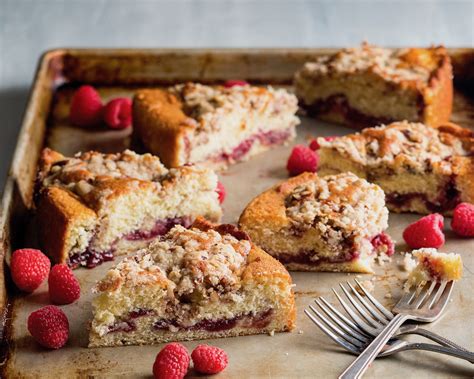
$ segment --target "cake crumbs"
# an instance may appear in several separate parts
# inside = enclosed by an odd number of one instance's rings
[[[304,333],[303,330],[299,330],[298,333],[298,334],[302,335]]]
[[[415,260],[413,258],[412,254],[408,252],[407,251],[404,255],[403,262],[402,260],[401,267],[402,269],[407,272],[410,272],[415,268],[417,264]]]
[[[268,334],[269,334],[269,336],[273,337],[275,334],[275,330],[271,330]]]

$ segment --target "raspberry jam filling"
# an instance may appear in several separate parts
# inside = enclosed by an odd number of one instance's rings
[[[124,236],[123,238],[130,241],[143,240],[149,239],[166,234],[170,230],[176,225],[181,225],[187,228],[193,223],[189,217],[175,217],[161,220],[157,220],[155,224],[152,229],[147,231],[141,230],[137,230],[130,233]]]
[[[107,261],[111,261],[114,259],[114,255],[113,250],[102,252],[98,252],[88,249],[81,253],[76,253],[70,256],[67,262],[68,266],[73,269],[77,268],[81,266],[88,268],[93,268]]]
[[[158,330],[163,330],[167,329],[174,330],[205,330],[211,332],[225,331],[236,327],[237,325],[249,328],[264,328],[269,325],[272,319],[273,309],[269,309],[255,314],[252,313],[238,316],[229,319],[215,320],[203,320],[191,326],[183,326],[179,324],[177,320],[158,320],[153,323],[153,329]],[[109,327],[109,333],[116,332],[130,332],[136,330],[136,324],[134,320],[140,317],[153,315],[154,311],[145,309],[136,311],[130,313],[127,320],[117,322]]]
[[[369,126],[374,126],[382,124],[389,124],[395,120],[387,118],[371,116],[363,113],[355,109],[350,106],[345,95],[341,94],[335,94],[323,100],[318,100],[310,105],[303,105],[309,116],[315,117],[330,113],[336,113],[341,115],[344,119],[349,121],[354,128],[359,129]]]
[[[158,219],[151,230],[136,230],[122,237],[124,239],[128,241],[138,241],[145,240],[166,234],[173,227],[178,224],[188,228],[192,223],[191,217],[175,217],[159,220]],[[88,248],[84,252],[72,254],[66,263],[73,269],[80,267],[93,268],[107,261],[110,261],[114,259],[114,249],[103,252],[98,252]]]
[[[460,198],[460,194],[455,185],[455,178],[451,178],[446,185],[440,192],[437,198],[433,201],[428,200],[426,195],[422,193],[409,193],[401,194],[394,192],[386,194],[386,202],[390,205],[399,208],[404,209],[408,207],[412,201],[419,200],[423,202],[428,210],[433,213],[446,211],[454,209],[461,201]]]
[[[361,254],[353,247],[347,252],[331,257],[318,257],[316,250],[306,251],[300,251],[299,254],[274,253],[270,254],[284,264],[297,263],[316,266],[325,263],[345,263],[350,262],[359,258]],[[385,233],[381,233],[370,239],[374,252],[379,253],[383,252],[389,256],[393,255],[395,251],[393,242],[389,236]]]
[[[287,141],[291,137],[292,133],[291,130],[286,130],[280,131],[276,130],[272,131],[258,133],[247,139],[241,142],[238,146],[233,149],[231,153],[223,153],[218,156],[216,160],[219,161],[225,160],[226,161],[237,161],[241,159],[249,152],[256,141],[259,141],[261,145],[268,146],[276,145],[280,145]]]

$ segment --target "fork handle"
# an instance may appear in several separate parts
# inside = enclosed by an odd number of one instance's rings
[[[339,379],[356,379],[361,378],[369,366],[374,360],[387,342],[395,333],[400,326],[410,317],[405,314],[397,314],[385,327],[381,332],[359,356],[339,377]]]
[[[469,362],[474,364],[474,353],[467,350],[458,350],[458,349],[446,346],[441,346],[433,344],[425,343],[409,343],[405,347],[401,347],[399,351],[414,350],[422,350],[434,352],[452,356],[458,358],[463,359]]]
[[[463,351],[469,352],[468,350],[450,340],[428,330],[421,328],[416,325],[404,334],[404,332],[397,334],[397,336],[407,334],[415,334],[420,335],[440,344],[444,346],[449,347]],[[400,330],[404,328],[403,326]]]

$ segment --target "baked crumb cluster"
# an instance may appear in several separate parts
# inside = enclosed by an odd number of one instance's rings
[[[168,296],[180,300],[185,299],[196,302],[209,299],[218,301],[220,293],[236,292],[240,287],[240,274],[247,261],[251,246],[249,240],[240,240],[229,234],[221,234],[214,230],[203,231],[194,228],[188,229],[181,226],[175,226],[165,237],[152,243],[147,249],[143,250],[133,257],[127,258],[120,263],[108,273],[106,277],[98,286],[99,291],[108,290],[113,283],[132,287],[150,282],[164,282],[168,292]]]
[[[389,81],[397,83],[404,82],[411,82],[415,85],[418,81],[427,84],[430,79],[431,72],[437,67],[437,59],[422,49],[399,49],[395,50],[363,44],[359,47],[344,49],[331,56],[316,57],[315,61],[307,63],[299,73],[300,77],[314,77],[330,75],[334,73],[352,75],[350,74],[369,72]]]
[[[86,196],[98,183],[113,179],[126,178],[130,178],[147,181],[158,182],[169,172],[158,158],[149,154],[140,155],[130,150],[126,150],[122,152],[114,154],[104,154],[97,152],[91,152],[79,153],[70,158],[68,157],[53,163],[42,179],[41,184],[46,187],[52,185],[60,186],[68,189],[80,196]]]
[[[474,153],[474,144],[456,137],[439,129],[433,128],[420,123],[411,123],[403,121],[377,127],[364,129],[361,133],[339,137],[331,141],[318,137],[318,142],[322,148],[328,148],[333,149],[355,162],[370,168],[382,166],[389,167],[395,170],[405,170],[426,171],[432,169],[434,163],[438,164],[440,169],[446,174],[451,174],[451,164],[448,159],[453,156],[466,156]]]
[[[228,88],[220,86],[209,86],[196,83],[177,84],[168,90],[179,98],[183,104],[183,111],[190,117],[197,121],[196,127],[203,130],[210,131],[215,130],[219,125],[219,119],[224,115],[233,112],[241,112],[246,115],[249,111],[256,111],[275,116],[283,112],[288,112],[295,113],[297,109],[297,98],[283,89],[275,89],[271,87],[264,88],[247,85],[241,86],[235,86]],[[294,115],[294,123],[298,123],[298,119]]]
[[[328,243],[338,249],[338,244],[348,239],[362,236],[373,237],[388,227],[388,211],[385,205],[385,196],[380,187],[356,176],[350,172],[342,174],[323,177],[318,177],[314,180],[297,187],[286,197],[286,213],[296,230],[307,230],[313,227],[319,230]]]

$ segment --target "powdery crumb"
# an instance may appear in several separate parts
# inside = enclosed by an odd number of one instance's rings
[[[361,284],[369,293],[373,292],[374,288],[374,286],[373,279],[367,279],[369,280],[362,281]],[[364,295],[364,293],[357,287],[356,286],[357,291],[362,295]]]
[[[268,335],[273,337],[275,333],[274,329],[273,331],[272,329],[268,334],[270,334]]]
[[[375,260],[377,264],[382,265],[380,266],[384,265],[384,264],[392,261],[392,258],[386,254],[384,253],[380,253],[380,254],[376,256]]]
[[[303,330],[299,330],[298,333],[299,335],[300,333],[300,335],[304,333]]]
[[[393,298],[392,297],[392,294],[389,292],[385,294],[384,298],[389,299]]]
[[[407,253],[404,254],[404,257],[401,266],[402,269],[407,272],[411,272],[416,266],[417,264],[415,260],[413,258],[412,254],[407,252]]]

